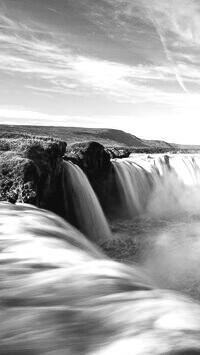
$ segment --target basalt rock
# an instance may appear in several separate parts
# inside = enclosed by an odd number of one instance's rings
[[[37,139],[26,139],[20,138],[20,139],[1,141],[0,146],[1,150],[0,155],[0,199],[9,201],[13,203],[20,202],[32,204],[42,208],[46,208],[59,213],[63,206],[60,206],[59,199],[61,195],[60,187],[62,159],[66,149],[66,143],[58,141]]]

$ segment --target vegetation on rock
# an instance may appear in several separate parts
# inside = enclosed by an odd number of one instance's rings
[[[60,172],[60,163],[65,152],[66,147],[66,143],[58,141],[49,137],[45,139],[39,137],[23,138],[14,138],[0,139],[0,199],[12,202],[19,202],[30,203],[41,207],[45,207],[51,209],[54,203],[54,197],[57,186],[57,182]]]

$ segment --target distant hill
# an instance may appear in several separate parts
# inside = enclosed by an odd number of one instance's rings
[[[36,136],[46,136],[61,139],[67,142],[68,146],[78,142],[94,141],[98,142],[106,147],[125,147],[135,149],[150,150],[154,149],[156,150],[160,149],[169,150],[185,149],[187,150],[196,149],[200,149],[200,146],[174,144],[159,140],[149,140],[141,139],[131,134],[125,132],[121,130],[114,129],[110,129],[74,127],[41,126],[17,125],[8,125],[0,124],[0,138],[14,138]]]
[[[135,136],[120,130],[112,129],[95,129],[91,128],[69,127],[38,126],[12,125],[0,125],[0,138],[6,137],[9,138],[16,138],[22,136],[34,135],[39,136],[50,136],[62,139],[68,143],[68,145],[73,144],[79,142],[92,141],[96,141],[100,143],[105,146],[122,146],[140,148],[144,148],[149,146],[142,140]]]
[[[147,147],[151,147],[156,148],[154,147],[163,148],[168,148],[173,149],[175,145],[164,141],[158,140],[147,140],[143,139],[142,141],[147,145],[149,146]]]
[[[189,144],[191,145],[177,144],[173,144],[173,145],[175,149],[188,150],[200,150],[200,145],[193,145]]]

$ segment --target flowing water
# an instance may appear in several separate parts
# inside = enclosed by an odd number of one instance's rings
[[[185,213],[194,214],[200,212],[200,155],[179,155],[156,155],[152,156],[142,155],[133,155],[129,158],[120,160],[113,161],[113,165],[116,175],[118,187],[120,192],[122,201],[125,205],[128,211],[130,217],[135,217],[135,215],[146,216],[156,218],[164,218],[173,217]]]
[[[185,355],[195,355],[200,354],[200,305],[193,300],[171,291],[155,289],[151,279],[144,272],[143,268],[135,265],[127,265],[108,259],[99,249],[80,233],[62,219],[51,212],[39,209],[30,205],[18,204],[0,203],[0,275],[1,279],[0,296],[1,311],[0,316],[0,355],[7,355],[113,355]]]
[[[134,157],[113,163],[121,197],[121,208],[127,210],[127,218],[119,218],[111,222],[112,234],[97,198],[85,175],[80,168],[71,163],[63,162],[63,189],[66,211],[72,209],[80,228],[84,231],[87,238],[55,214],[26,204],[18,204],[0,203],[0,247],[1,281],[0,296],[1,310],[0,333],[0,354],[32,354],[111,355],[134,355],[169,355],[200,354],[200,304],[192,299],[178,293],[159,289],[166,288],[179,291],[200,300],[200,256],[199,179],[199,156],[170,156]],[[117,262],[106,257],[99,248],[90,242],[89,238],[108,249],[116,243],[116,258],[129,261],[131,265]],[[127,252],[122,251],[125,246]]]
[[[108,223],[97,198],[84,172],[76,165],[70,162],[63,162],[63,189],[66,214],[70,212],[73,216],[76,226],[91,240],[100,245],[108,255],[117,260],[138,263],[144,267],[158,287],[172,289],[180,291],[200,300],[200,161],[200,155],[189,154],[185,155],[180,154],[162,155],[133,154],[129,158],[112,160],[119,195],[121,216],[110,221],[111,233]]]
[[[127,241],[133,240],[135,247],[128,247],[122,259],[130,262],[135,261],[144,265],[159,287],[180,290],[200,300],[200,155],[189,154],[185,155],[180,154],[172,155],[133,155],[128,158],[113,161],[113,165],[121,201],[121,208],[127,212],[127,218],[119,218],[111,223],[115,239]],[[115,253],[116,259],[120,254]]]
[[[86,176],[82,170],[76,165],[71,162],[63,162],[63,185],[64,201],[66,205],[66,210],[71,209],[75,217],[75,221],[77,226],[89,239],[98,243],[101,241],[109,239],[111,234],[108,223],[104,215],[103,211],[97,198]],[[70,199],[70,206],[67,205]]]

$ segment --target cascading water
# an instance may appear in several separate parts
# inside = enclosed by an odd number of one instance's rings
[[[130,217],[141,214],[144,209],[146,201],[151,190],[151,178],[149,172],[139,165],[134,162],[123,160],[125,161],[116,160],[118,161],[113,162],[114,172],[115,170],[117,184],[119,191],[123,208],[126,208]]]
[[[200,212],[200,156],[196,155],[170,155],[160,156],[156,155],[152,156],[143,155],[139,156],[133,155],[128,158],[120,160],[113,161],[113,165],[116,176],[116,180],[123,204],[125,204],[130,216],[133,217],[137,214],[153,217],[171,217],[185,212],[193,214]]]
[[[106,219],[104,215],[103,211],[97,198],[86,176],[82,170],[76,165],[71,162],[63,162],[63,187],[64,199],[65,207],[66,211],[70,209],[73,210],[74,217],[78,228],[86,235],[89,239],[98,243],[109,239],[111,233]],[[70,208],[68,204],[68,203],[68,199],[70,199]]]
[[[146,268],[157,284],[162,288],[169,288],[176,289],[200,300],[200,186],[200,155],[189,154],[185,155],[182,154],[160,155],[133,154],[128,158],[120,160],[118,159],[112,162],[115,174],[115,178],[121,198],[121,209],[125,205],[130,218],[124,219],[121,218],[113,222],[118,238],[122,239],[125,235],[134,240],[136,244],[137,255],[133,254],[128,257],[130,261],[136,260]]]

